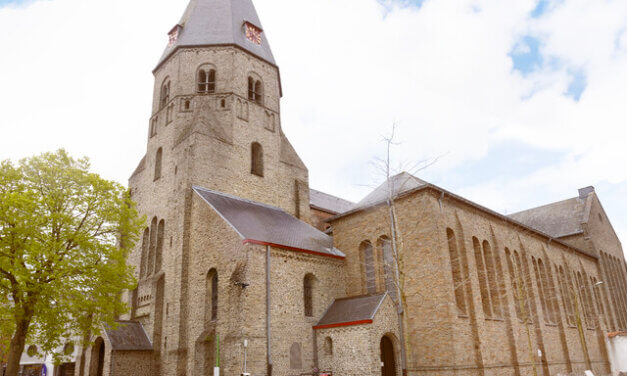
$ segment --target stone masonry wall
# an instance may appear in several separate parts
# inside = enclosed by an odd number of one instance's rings
[[[421,375],[469,374],[496,375],[531,375],[534,363],[539,372],[550,374],[585,368],[585,360],[576,327],[567,322],[555,267],[560,266],[599,279],[599,270],[595,259],[501,219],[497,216],[447,196],[441,198],[439,192],[422,190],[397,201],[397,209],[404,250],[407,301],[408,369],[410,374]],[[378,207],[333,220],[335,245],[347,254],[348,295],[364,292],[364,281],[359,246],[362,241],[368,240],[375,244],[378,236],[389,235],[387,207]],[[482,245],[485,240],[492,249],[495,274],[494,278],[501,314],[488,316],[484,313],[473,241],[474,236]],[[531,289],[528,309],[529,323],[525,325],[516,314],[516,299],[507,262],[505,249],[525,256],[522,264],[526,280]],[[596,324],[596,301],[592,301],[592,314],[584,332],[590,359],[595,372],[602,374],[607,371],[607,357],[602,343],[600,326]],[[461,254],[464,298],[466,311],[461,313],[456,303],[447,233],[447,227],[454,232],[456,246]],[[542,260],[549,270],[545,288],[535,274],[533,260]],[[548,300],[557,307],[556,320],[549,317]],[[537,356],[540,349],[542,357]]]
[[[387,296],[376,314],[372,324],[366,324],[323,329],[316,330],[318,350],[320,357],[320,369],[327,372],[331,372],[335,375],[358,376],[364,375],[371,376],[381,375],[381,363],[380,344],[383,336],[387,336],[393,341],[397,368],[396,375],[401,376],[401,360],[398,323],[396,309],[392,299]],[[331,346],[328,345],[327,338],[331,340]]]

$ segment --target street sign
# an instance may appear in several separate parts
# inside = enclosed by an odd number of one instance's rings
[[[48,375],[47,368],[47,367],[44,363],[44,366],[43,364],[40,372],[40,376],[46,376]]]

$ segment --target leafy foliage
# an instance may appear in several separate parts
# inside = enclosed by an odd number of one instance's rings
[[[25,344],[15,336],[25,336],[28,343],[37,343],[41,351],[50,351],[62,345],[67,337],[84,337],[88,333],[98,333],[101,323],[113,324],[115,315],[125,312],[128,308],[119,299],[121,292],[135,287],[132,267],[126,265],[126,258],[138,238],[143,221],[139,217],[126,189],[117,183],[105,180],[90,171],[87,158],[75,160],[62,150],[21,160],[18,166],[4,160],[0,165],[0,338],[5,339],[5,345],[20,346],[22,352]]]

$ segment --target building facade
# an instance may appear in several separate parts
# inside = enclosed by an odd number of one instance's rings
[[[575,198],[506,217],[405,173],[393,177],[356,205],[309,188],[308,170],[283,133],[280,115],[281,84],[280,72],[251,0],[192,0],[179,23],[168,33],[169,43],[156,68],[153,107],[147,131],[147,151],[129,181],[132,197],[148,220],[142,239],[127,261],[136,267],[137,289],[123,296],[132,309],[116,329],[109,329],[78,357],[75,375],[212,375],[216,366],[221,374],[292,375],[327,373],[341,375],[553,375],[590,369],[602,375],[610,372],[606,332],[627,329],[627,286],[625,263],[621,245],[593,189],[585,189]],[[392,211],[387,198],[394,197]]]

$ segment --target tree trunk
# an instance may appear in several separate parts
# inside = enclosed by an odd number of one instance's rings
[[[7,366],[5,376],[18,376],[20,365],[21,356],[24,350],[26,337],[30,323],[30,320],[22,319],[18,323],[14,334],[12,338],[10,343],[7,361]]]

